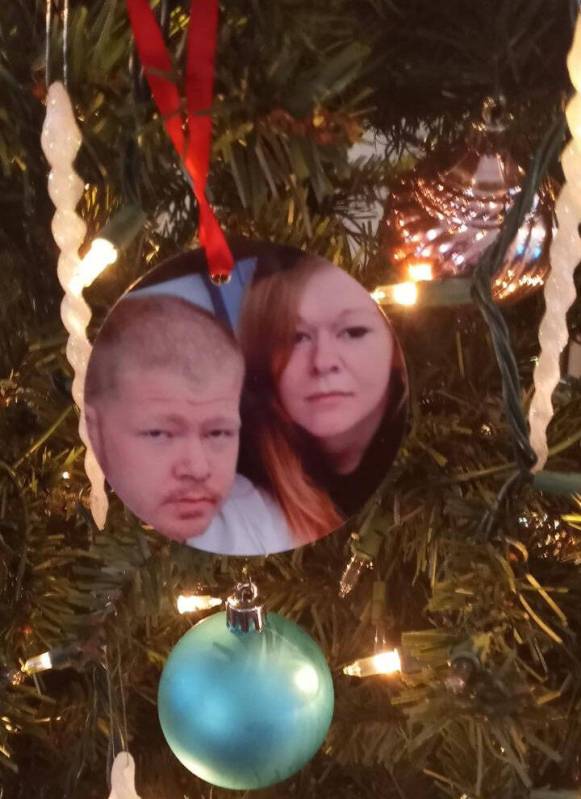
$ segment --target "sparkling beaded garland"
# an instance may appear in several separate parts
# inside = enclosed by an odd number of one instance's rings
[[[104,477],[90,443],[86,426],[83,397],[85,374],[91,350],[91,346],[86,336],[86,329],[91,317],[91,310],[82,297],[82,289],[92,281],[96,275],[86,275],[83,271],[83,262],[77,253],[85,237],[86,225],[75,210],[84,190],[84,183],[74,170],[73,164],[82,140],[67,90],[61,82],[54,82],[49,86],[47,100],[47,111],[41,137],[42,148],[51,167],[48,179],[48,192],[56,208],[52,223],[53,236],[60,250],[57,273],[65,294],[61,306],[61,318],[69,334],[66,350],[67,358],[74,371],[72,395],[80,410],[79,435],[86,448],[85,469],[91,484],[91,511],[97,525],[101,530],[105,524],[108,502],[104,487]]]
[[[558,229],[550,248],[551,272],[546,282],[544,291],[546,310],[539,331],[540,354],[534,370],[534,394],[529,411],[530,441],[538,459],[533,471],[541,471],[548,457],[547,428],[553,415],[552,394],[560,379],[560,355],[568,340],[566,315],[576,296],[574,274],[576,267],[581,260],[581,240],[578,227],[581,222],[581,93],[581,15],[577,21],[573,44],[567,60],[570,77],[576,92],[566,108],[566,115],[572,138],[563,151],[561,160],[565,181],[555,207]]]

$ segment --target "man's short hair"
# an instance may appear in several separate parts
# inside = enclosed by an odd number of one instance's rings
[[[133,296],[129,294],[116,304],[106,319],[96,339],[88,365],[85,383],[85,403],[92,404],[100,398],[113,395],[117,389],[119,375],[132,367],[149,370],[160,368],[177,371],[199,386],[206,384],[212,377],[229,369],[243,381],[244,361],[238,344],[232,333],[207,311],[180,297],[168,295]]]

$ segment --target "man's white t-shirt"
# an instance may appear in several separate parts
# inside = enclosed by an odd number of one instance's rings
[[[237,474],[231,491],[207,529],[200,535],[189,538],[186,542],[190,547],[213,553],[228,555],[248,556],[265,555],[295,548],[295,543],[283,513],[276,501],[264,490],[255,486],[244,476]]]

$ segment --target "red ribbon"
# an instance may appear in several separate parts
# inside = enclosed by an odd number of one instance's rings
[[[187,115],[183,111],[173,72],[173,66],[158,23],[148,0],[125,0],[138,53],[145,75],[169,136],[191,178],[200,213],[199,238],[205,251],[211,277],[226,278],[233,267],[233,257],[205,193],[209,168],[212,125],[210,109],[212,103],[218,8],[218,0],[192,0],[188,34],[185,79]]]

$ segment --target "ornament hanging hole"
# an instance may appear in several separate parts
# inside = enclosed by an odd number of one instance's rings
[[[507,105],[505,96],[499,93],[496,97],[486,97],[482,104],[481,117],[486,129],[490,131],[501,131],[506,129],[509,116],[506,109]]]

